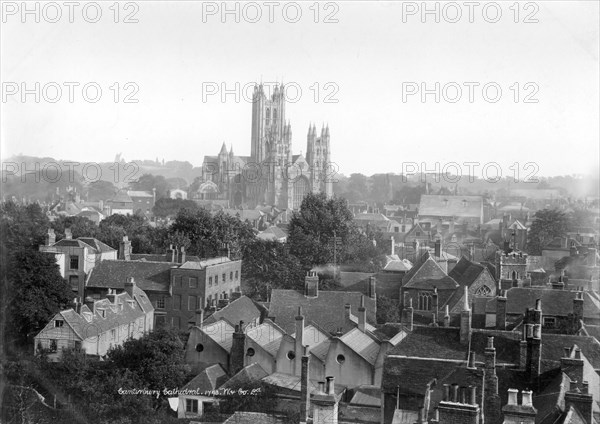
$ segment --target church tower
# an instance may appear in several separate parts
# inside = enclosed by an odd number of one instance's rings
[[[317,137],[317,131],[314,123],[309,129],[307,137],[307,155],[306,159],[310,170],[310,184],[312,193],[324,192],[329,199],[333,194],[332,185],[332,180],[334,172],[332,170],[330,146],[330,136],[329,127],[323,124],[320,137]]]
[[[268,157],[272,149],[272,145],[282,141],[285,125],[285,109],[284,86],[276,85],[271,96],[267,97],[264,87],[261,84],[254,87],[252,107],[252,124],[251,147],[251,159],[254,163],[259,164],[265,161]]]

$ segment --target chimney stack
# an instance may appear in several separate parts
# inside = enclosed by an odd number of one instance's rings
[[[195,314],[195,325],[200,328],[202,327],[204,318],[204,310],[199,308],[200,309],[196,309]]]
[[[302,313],[302,309],[300,305],[298,308],[297,315],[295,318],[295,336],[294,347],[295,359],[294,357],[295,369],[294,374],[300,376],[301,374],[301,358],[303,354],[304,350],[304,317]]]
[[[472,312],[469,306],[468,299],[468,288],[466,285],[464,288],[464,297],[463,310],[461,311],[460,322],[460,343],[464,345],[468,345],[469,343],[471,332],[471,328]]]
[[[578,325],[579,321],[583,319],[584,305],[583,292],[581,291],[577,291],[576,294],[575,298],[573,300],[573,316],[575,323],[573,324]]]
[[[70,228],[65,228],[65,239],[67,240],[71,240],[72,238],[72,233]]]
[[[366,315],[365,300],[364,296],[361,296],[361,301],[360,305],[358,309],[358,327],[362,333],[366,332]]]
[[[448,328],[450,325],[450,321],[449,306],[447,305],[445,306],[444,323],[444,327]]]
[[[444,384],[444,400],[438,404],[437,420],[433,422],[444,423],[479,424],[480,412],[479,406],[474,398],[476,398],[476,387],[459,387],[458,384],[452,384],[449,391]]]
[[[535,424],[535,419],[538,411],[533,407],[532,400],[532,391],[522,391],[522,404],[518,403],[518,389],[508,389],[508,403],[502,409],[504,416],[504,423]]]
[[[305,279],[305,297],[318,297],[319,283],[319,278],[316,271],[309,271]]]
[[[306,345],[303,348],[303,354],[301,360],[301,400],[300,419],[300,423],[306,423],[310,413],[309,383],[309,357]]]
[[[134,290],[136,286],[136,285],[135,281],[133,277],[128,277],[126,282],[124,284],[124,289],[127,294],[132,298],[130,299],[134,299]]]
[[[391,236],[391,254],[392,256],[395,255],[395,240],[394,236]]]
[[[119,244],[118,257],[119,260],[131,260],[131,243],[129,240],[127,235],[124,235],[122,240]]]
[[[47,233],[46,240],[46,246],[50,246],[54,244],[56,241],[56,237],[54,229],[50,228],[49,228]]]
[[[402,312],[402,324],[410,331],[414,330],[413,329],[413,314],[414,312],[412,302],[412,298],[408,298],[408,306],[405,306]]]
[[[494,346],[494,337],[488,337],[488,342],[484,352],[485,357],[484,392],[485,399],[484,406],[484,416],[492,422],[499,422],[500,420],[501,401],[498,391],[498,379],[495,368],[496,366],[496,350]]]
[[[436,258],[441,258],[441,239],[436,239],[435,244],[434,253]]]
[[[370,276],[369,279],[369,283],[368,294],[370,298],[375,299],[376,299],[376,284],[377,284],[375,276]]]
[[[185,248],[184,246],[181,246],[180,249],[179,263],[185,263],[186,259],[186,255]]]
[[[506,317],[507,299],[505,291],[501,290],[500,289],[500,293],[496,299],[496,330],[506,330]]]
[[[235,330],[233,336],[230,359],[230,372],[232,376],[244,368],[245,344],[245,335],[243,325],[243,321],[239,321],[241,322],[235,326]]]

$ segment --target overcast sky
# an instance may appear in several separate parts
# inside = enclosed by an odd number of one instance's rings
[[[421,2],[343,2],[319,5],[318,24],[308,2],[301,5],[302,15],[295,24],[296,9],[284,2],[275,7],[272,24],[267,4],[258,1],[263,17],[255,24],[256,8],[240,4],[239,23],[234,15],[206,14],[222,3],[180,2],[137,2],[137,8],[120,4],[117,24],[109,3],[101,3],[102,16],[97,23],[88,23],[82,15],[82,1],[69,22],[69,10],[62,6],[60,22],[50,23],[57,14],[52,5],[40,10],[40,23],[35,23],[35,15],[22,15],[20,1],[3,7],[1,72],[3,85],[1,134],[3,158],[18,153],[83,161],[112,161],[118,152],[126,159],[158,159],[188,161],[200,167],[203,156],[217,154],[223,142],[233,145],[236,155],[250,155],[251,103],[230,93],[223,102],[219,91],[258,81],[290,83],[289,97],[302,97],[287,106],[286,117],[292,124],[294,153],[305,152],[308,123],[330,124],[332,158],[342,173],[402,172],[402,163],[423,162],[432,170],[436,163],[498,162],[505,176],[516,161],[524,174],[525,162],[536,162],[539,176],[597,172],[599,152],[599,1],[520,3],[518,18],[510,2],[499,2],[502,15],[495,24],[496,9],[481,2],[469,23],[469,9],[462,1],[449,6],[440,2],[440,22],[436,24],[434,15],[409,14],[414,6],[421,8]],[[83,99],[81,86],[92,81],[103,90],[100,99],[94,104]],[[409,89],[433,88],[440,83],[440,101],[436,104],[434,96],[407,95]],[[40,82],[40,103],[36,103],[33,93],[21,99],[22,82],[35,91],[34,82]],[[48,101],[56,98],[55,83],[62,86],[62,97],[55,104]],[[76,82],[72,104],[65,82]],[[217,87],[219,93],[203,98],[203,91]],[[93,7],[88,7],[85,17],[92,21],[95,15]],[[465,83],[480,84],[473,87],[473,102],[469,102],[469,87]],[[115,83],[119,83],[119,102],[114,103]],[[122,22],[130,12],[137,23]],[[456,101],[456,86],[462,87],[462,97]],[[452,23],[459,8],[463,15],[457,23]],[[138,103],[124,103],[127,93]],[[496,103],[496,86],[503,91]],[[481,91],[488,83],[487,100]],[[87,92],[94,98],[93,86]]]

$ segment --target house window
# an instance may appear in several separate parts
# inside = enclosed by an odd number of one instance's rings
[[[165,307],[165,298],[164,296],[160,296],[156,301],[156,307],[160,309],[164,309]]]
[[[255,355],[255,350],[252,348],[248,348],[246,354],[246,355],[251,357]]]
[[[492,291],[491,290],[487,285],[483,285],[478,289],[477,290],[475,294],[478,296],[491,296]]]
[[[231,271],[230,274],[230,281],[233,281],[233,271]]]
[[[340,365],[344,364],[346,359],[344,355],[343,354],[339,354],[338,356],[337,354],[336,360]]]
[[[80,351],[82,347],[82,342],[80,341],[75,341],[74,344],[74,348],[76,351]]]
[[[223,273],[222,276],[223,283],[227,282],[226,281],[226,273]]]
[[[421,236],[421,232],[420,231],[416,231],[415,234],[416,238],[417,237]]]
[[[418,296],[418,306],[419,310],[431,310],[432,303],[431,294],[428,292],[420,292]]]
[[[140,319],[138,323],[138,331],[143,331],[144,329],[144,323],[143,319]]]
[[[198,413],[198,400],[196,399],[186,399],[186,412],[189,413]]]
[[[238,280],[238,271],[235,271],[235,280]]]
[[[556,326],[556,318],[554,317],[543,316],[543,326],[549,328],[555,328]]]
[[[63,327],[64,323],[64,321],[62,320],[55,320],[54,322],[54,326],[55,328],[59,328]]]
[[[188,310],[191,311],[195,311],[197,308],[197,297],[195,296],[189,296],[188,299]]]
[[[116,338],[116,330],[114,329],[112,329],[110,333],[110,336],[111,340],[115,340]]]
[[[212,288],[213,278],[213,277],[209,277],[208,283],[210,288],[211,286]]]
[[[215,275],[215,285],[218,285],[218,275]]]
[[[50,342],[50,346],[49,348],[51,352],[56,352],[57,350],[57,340],[55,339],[51,339]]]
[[[180,310],[181,308],[181,295],[174,295],[173,298],[173,309],[176,310]]]
[[[70,269],[73,270],[78,270],[79,268],[79,257],[76,255],[70,255]]]
[[[79,288],[79,277],[76,275],[72,275],[70,276],[69,277],[69,284],[72,290],[73,290],[77,291]]]
[[[198,284],[197,283],[197,278],[195,277],[189,277],[189,287],[192,288],[197,288]]]

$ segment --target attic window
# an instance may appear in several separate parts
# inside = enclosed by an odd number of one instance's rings
[[[101,317],[104,318],[106,317],[106,313],[105,309],[98,309],[98,311]]]
[[[204,348],[203,344],[199,343],[197,345],[196,343],[195,349],[197,352],[201,352],[205,349]]]
[[[294,360],[295,359],[295,355],[294,351],[289,350],[287,354],[287,358],[290,360]]]
[[[248,348],[246,354],[247,356],[251,357],[255,355],[255,350],[252,348]]]
[[[346,359],[344,355],[343,354],[339,354],[338,356],[337,354],[336,360],[340,365],[344,364],[344,363]]]
[[[62,320],[55,320],[54,323],[54,327],[57,328],[63,327],[64,323],[64,321]]]

